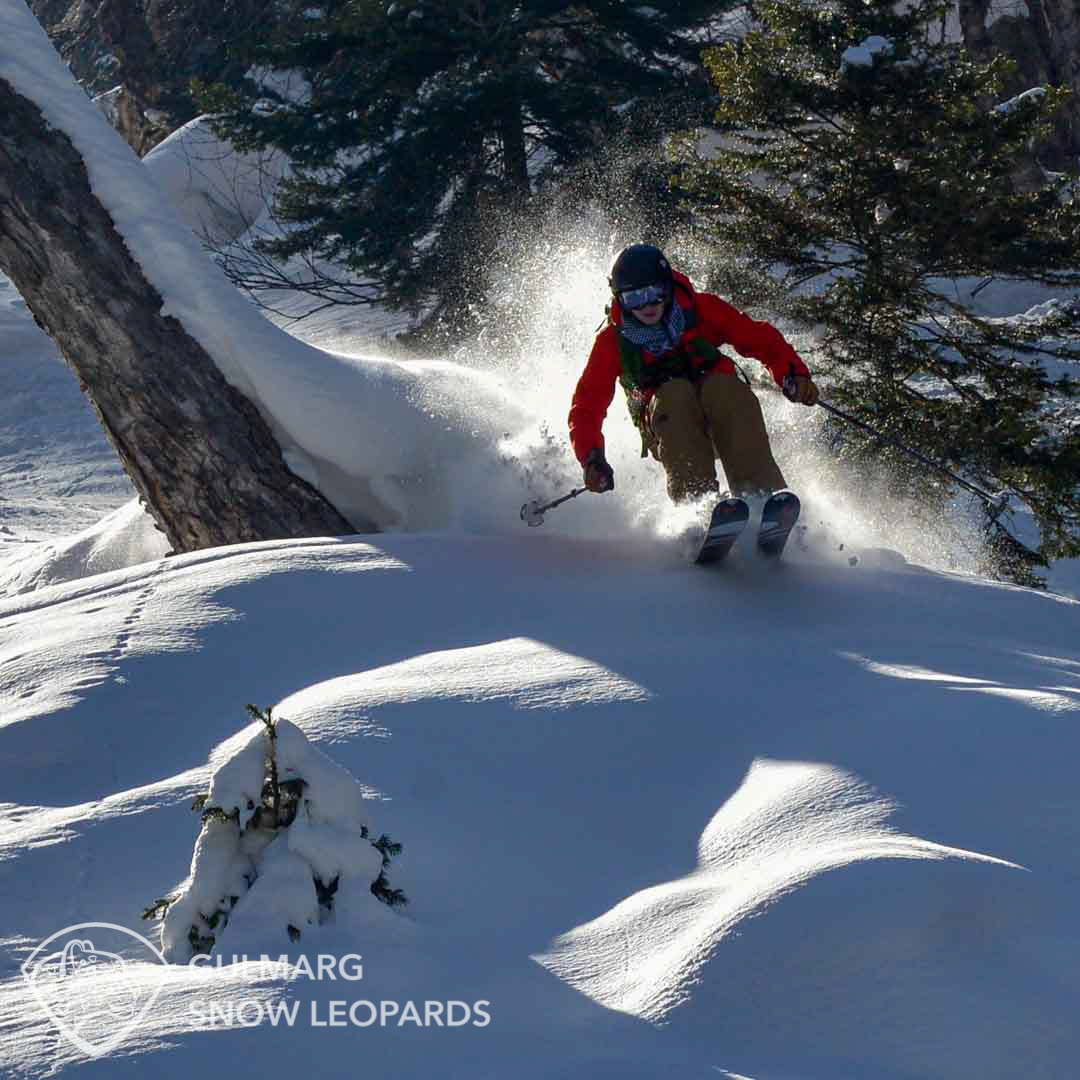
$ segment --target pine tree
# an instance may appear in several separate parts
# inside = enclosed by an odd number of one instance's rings
[[[299,73],[311,89],[300,102],[251,83],[242,95],[219,87],[203,94],[202,104],[219,115],[218,130],[242,149],[277,147],[289,154],[296,173],[279,193],[277,215],[291,227],[286,236],[263,242],[263,251],[280,260],[298,256],[342,264],[366,284],[362,297],[458,326],[484,295],[487,262],[515,233],[529,229],[531,201],[555,178],[591,173],[592,191],[603,195],[604,149],[614,139],[623,147],[655,145],[659,133],[705,118],[709,87],[699,59],[710,21],[729,4],[719,0],[657,0],[640,7],[598,0],[574,3],[549,0],[329,0],[314,11],[305,3],[277,30],[248,50],[249,62],[262,71]],[[634,189],[610,187],[606,193],[624,214],[635,203]],[[663,175],[662,155],[654,154],[654,181]],[[644,183],[652,193],[667,185]]]
[[[367,824],[357,820],[356,800],[341,795],[353,787],[348,772],[322,756],[293,724],[273,717],[272,709],[247,705],[248,716],[260,726],[226,758],[219,762],[208,791],[195,799],[191,808],[201,814],[202,824],[188,879],[174,894],[157,899],[142,912],[146,921],[162,917],[162,949],[172,961],[181,962],[214,951],[222,935],[237,918],[259,921],[261,908],[268,904],[276,920],[290,906],[294,919],[281,927],[291,942],[301,941],[305,927],[332,921],[343,888],[351,891],[351,902],[356,903],[356,886],[370,871],[370,862],[358,854],[357,836],[377,852],[378,871],[367,887],[373,898],[393,908],[403,908],[410,901],[403,890],[392,886],[386,873],[403,848],[385,833],[372,840]],[[300,764],[312,771],[299,775]]]
[[[742,41],[711,50],[706,61],[720,97],[716,121],[726,137],[708,158],[687,150],[689,199],[713,233],[743,252],[761,281],[777,277],[795,315],[821,330],[815,365],[825,375],[830,397],[926,455],[946,460],[984,488],[1008,492],[1033,513],[1042,534],[1037,552],[1018,544],[988,509],[988,527],[1005,575],[1035,584],[1032,569],[1056,557],[1080,553],[1080,428],[1069,403],[1076,393],[1078,308],[1060,303],[1026,320],[989,318],[978,313],[978,292],[992,282],[1039,282],[1071,292],[1080,282],[1080,209],[1071,178],[1049,176],[1032,191],[1017,184],[1018,164],[1044,133],[1067,94],[1048,86],[1000,104],[1000,87],[1011,66],[1001,58],[978,64],[941,34],[946,6],[926,0],[899,8],[889,0],[835,0],[827,5],[788,2],[754,5],[759,26]],[[849,429],[843,433],[847,445],[880,456],[882,450]],[[906,472],[906,484],[926,493],[940,478]]]

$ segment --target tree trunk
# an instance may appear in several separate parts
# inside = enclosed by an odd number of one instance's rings
[[[1064,111],[1065,115],[1059,127],[1060,165],[1075,171],[1080,153],[1080,0],[1043,0],[1028,5],[1033,17],[1039,16],[1039,39],[1048,53],[1052,82],[1071,89],[1073,96]]]
[[[504,178],[510,191],[519,199],[525,199],[530,193],[530,182],[524,130],[519,97],[510,97],[503,105],[499,123],[502,148]]]
[[[211,356],[173,318],[161,315],[162,299],[130,255],[109,214],[93,194],[82,159],[66,135],[48,126],[37,106],[0,79],[0,268],[12,279],[37,321],[53,338],[88,393],[107,434],[149,510],[176,552],[276,538],[342,534],[357,531],[316,489],[288,471],[270,427],[252,403],[226,381]]]
[[[988,22],[991,14],[990,0],[958,0],[957,11],[965,45],[976,56],[986,60],[997,52],[1011,57],[1018,65],[1017,77],[1007,93],[1019,93],[1034,86],[1047,83],[1071,89],[1074,95],[1060,116],[1049,146],[1040,149],[1040,156],[1053,169],[1074,169],[1080,152],[1080,0],[1031,0],[1017,8],[1020,13],[1000,16]]]
[[[986,21],[990,7],[990,0],[957,0],[957,14],[963,41],[966,48],[979,57],[984,58],[992,48],[986,25]]]

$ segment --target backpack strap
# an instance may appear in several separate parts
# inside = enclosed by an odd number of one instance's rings
[[[649,423],[648,412],[648,400],[642,380],[645,365],[642,348],[629,341],[616,329],[616,334],[621,360],[621,369],[619,380],[625,394],[630,417],[642,438],[641,457],[645,459],[651,452],[655,458],[657,441]]]

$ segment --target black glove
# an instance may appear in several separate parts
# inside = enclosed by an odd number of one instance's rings
[[[584,464],[584,484],[588,490],[599,493],[614,490],[614,475],[613,470],[607,461],[602,450],[595,448],[588,455]]]
[[[782,385],[782,392],[789,400],[809,406],[816,405],[820,392],[809,375],[797,375],[793,363],[790,372],[785,378]]]

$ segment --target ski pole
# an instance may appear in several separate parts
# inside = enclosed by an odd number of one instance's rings
[[[554,508],[586,491],[586,487],[572,490],[567,494],[545,504],[540,504],[538,500],[533,500],[522,505],[520,512],[521,520],[531,527],[535,527],[544,523],[544,512]]]
[[[1005,509],[1008,497],[1007,491],[994,496],[966,480],[945,465],[927,457],[895,438],[879,431],[870,425],[826,402],[819,399],[816,404],[828,412],[902,451],[925,466],[938,470],[953,479],[962,487],[983,500],[992,508],[994,518],[998,517]],[[795,378],[792,374],[784,379],[783,394],[791,400],[797,400]]]

